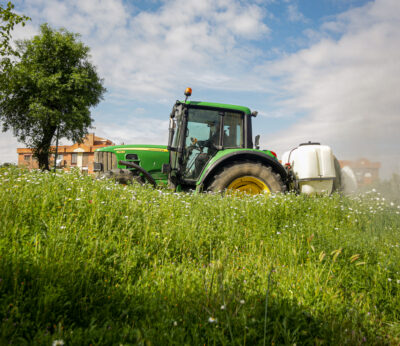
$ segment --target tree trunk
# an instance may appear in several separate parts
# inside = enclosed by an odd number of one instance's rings
[[[51,143],[56,130],[56,126],[50,126],[44,134],[41,140],[36,146],[34,154],[38,160],[39,168],[42,170],[50,170],[49,163],[49,157],[51,153]]]
[[[49,165],[49,152],[44,148],[40,148],[39,150],[38,148],[35,156],[37,157],[38,161],[39,168],[44,171],[45,170],[50,170]]]

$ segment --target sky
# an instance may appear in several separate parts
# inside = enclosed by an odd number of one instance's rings
[[[394,0],[155,0],[13,0],[17,11],[32,18],[25,27],[18,27],[13,34],[14,39],[29,38],[38,33],[40,24],[46,23],[55,28],[65,28],[69,31],[81,34],[81,40],[91,48],[91,59],[108,90],[100,104],[92,109],[93,125],[91,132],[120,144],[167,144],[168,117],[175,100],[182,99],[186,86],[193,89],[192,100],[244,105],[260,113],[253,123],[253,134],[261,134],[261,148],[275,151],[280,155],[304,142],[314,141],[331,146],[338,159],[354,160],[362,157],[382,163],[381,177],[390,177],[391,172],[400,173],[400,32],[400,0]],[[16,147],[25,147],[13,137],[12,132],[0,133],[0,162],[17,162]]]

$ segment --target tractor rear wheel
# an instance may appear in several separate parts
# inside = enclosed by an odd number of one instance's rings
[[[248,194],[273,193],[286,191],[279,174],[273,172],[271,167],[265,166],[260,163],[245,161],[247,162],[235,162],[229,165],[225,166],[219,174],[215,175],[213,180],[209,186],[207,191],[218,192],[227,191],[236,192],[240,192]]]

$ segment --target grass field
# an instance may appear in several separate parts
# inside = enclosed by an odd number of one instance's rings
[[[2,168],[0,174],[0,344],[39,344],[91,345],[163,344],[190,345],[254,345],[387,344],[396,345],[400,344],[400,206],[383,198],[378,192],[367,192],[360,196],[305,197],[291,194],[268,197],[223,197],[216,195],[175,194],[166,190],[154,190],[136,185],[128,186],[115,185],[109,181],[97,181],[77,173],[52,173],[30,172],[14,168]]]

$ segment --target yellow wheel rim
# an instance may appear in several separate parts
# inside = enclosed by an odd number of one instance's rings
[[[228,185],[227,189],[236,191],[248,194],[252,194],[269,193],[271,192],[269,188],[264,182],[257,178],[250,176],[243,176],[245,177],[241,177],[234,180]]]

